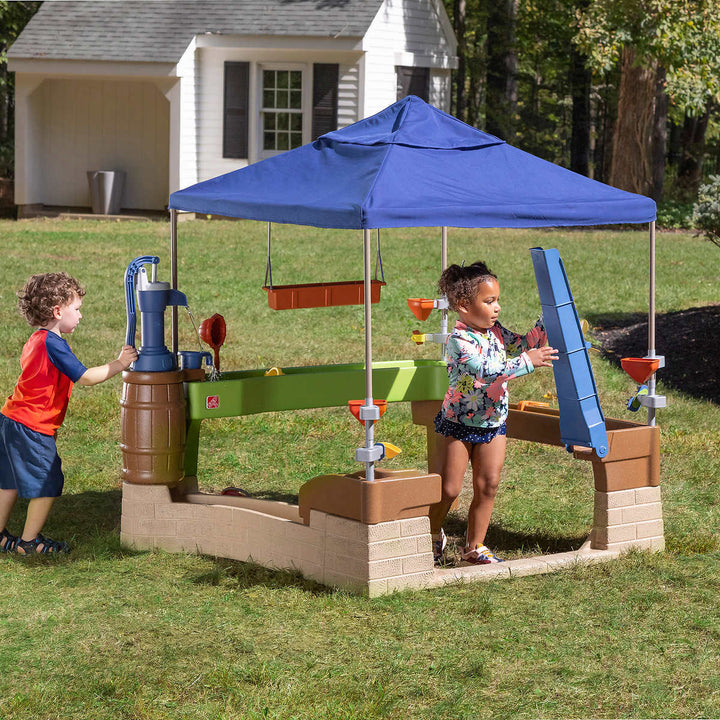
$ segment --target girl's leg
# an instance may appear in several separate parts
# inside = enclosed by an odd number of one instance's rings
[[[488,443],[478,443],[473,446],[471,458],[473,473],[473,499],[470,506],[468,515],[467,546],[471,548],[484,544],[500,479],[501,470],[504,464],[506,448],[506,436],[500,434]]]
[[[41,531],[46,521],[56,497],[40,497],[31,499],[28,504],[25,526],[22,535],[22,540],[27,541],[34,540]]]
[[[429,513],[430,518],[431,532],[436,535],[440,533],[443,524],[453,502],[459,495],[462,489],[464,475],[470,458],[470,444],[451,437],[446,437],[446,449],[442,475],[442,497],[440,502],[432,506]]]

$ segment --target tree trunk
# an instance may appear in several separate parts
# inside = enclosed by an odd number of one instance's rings
[[[653,128],[652,159],[652,178],[651,197],[657,202],[661,201],[663,197],[667,146],[667,128],[669,101],[666,91],[666,71],[661,65],[657,71],[655,95],[655,110]]]
[[[705,148],[705,137],[710,115],[709,107],[702,116],[694,117],[686,115],[681,134],[681,155],[678,166],[678,184],[681,191],[691,199],[696,198],[702,175],[702,167]]]
[[[588,177],[590,166],[590,132],[591,124],[590,105],[591,71],[587,68],[585,63],[586,57],[578,52],[574,45],[571,54],[572,123],[570,153],[570,170]]]
[[[454,30],[458,43],[457,47],[458,67],[455,74],[456,82],[455,115],[461,120],[466,121],[466,58],[467,54],[466,33],[465,23],[466,19],[466,0],[454,0],[453,10]]]
[[[618,108],[618,118],[613,143],[613,154],[610,175],[610,184],[621,189],[646,195],[651,192],[651,152],[655,111],[655,98],[657,67],[655,64],[648,68],[637,65],[635,50],[630,47],[624,47],[622,55],[622,67]]]
[[[9,127],[9,117],[10,89],[8,83],[7,64],[3,62],[0,65],[0,87],[4,90],[0,95],[0,145],[4,145],[8,141]]]
[[[486,131],[512,143],[515,133],[515,121],[517,110],[517,58],[515,28],[516,18],[519,0],[488,0],[487,56],[486,101]]]

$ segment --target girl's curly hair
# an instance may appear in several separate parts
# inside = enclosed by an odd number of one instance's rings
[[[76,279],[63,272],[32,275],[28,280],[22,290],[17,293],[19,311],[25,318],[30,326],[44,326],[53,318],[53,308],[58,305],[64,305],[72,301],[75,296],[81,298],[85,295],[85,291]]]
[[[450,265],[442,274],[438,283],[439,293],[446,296],[451,310],[457,311],[460,304],[466,305],[471,304],[477,294],[480,284],[491,279],[497,279],[484,262],[476,262],[469,266]]]

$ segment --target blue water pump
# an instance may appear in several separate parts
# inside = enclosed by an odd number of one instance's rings
[[[135,292],[141,315],[141,346],[138,351],[139,356],[130,369],[137,371],[162,372],[177,369],[177,359],[164,344],[164,311],[169,306],[188,306],[185,294],[170,287],[170,283],[157,281],[157,265],[160,259],[155,256],[141,256],[136,258],[128,265],[125,275],[125,293],[127,317],[126,344],[135,346],[136,322]],[[152,264],[151,279],[147,278],[146,264]]]

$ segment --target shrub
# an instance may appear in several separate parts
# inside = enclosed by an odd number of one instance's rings
[[[657,211],[657,218],[656,223],[658,228],[679,230],[684,229],[691,229],[693,227],[693,213],[694,207],[692,203],[685,202],[674,200],[668,200],[658,204]]]
[[[701,231],[708,240],[720,247],[720,176],[710,176],[708,183],[700,187],[697,201],[694,206],[693,215],[693,220],[696,228]]]

